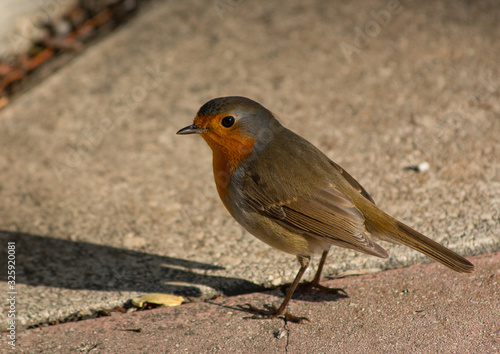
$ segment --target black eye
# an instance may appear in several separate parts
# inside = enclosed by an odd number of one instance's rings
[[[221,123],[225,128],[229,128],[230,127],[234,124],[235,120],[236,119],[232,116],[227,116],[222,119]]]

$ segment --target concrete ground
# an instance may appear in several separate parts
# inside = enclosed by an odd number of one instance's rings
[[[42,322],[58,320],[76,312],[115,306],[144,293],[163,292],[208,299],[221,295],[247,294],[291,281],[299,267],[294,257],[271,249],[244,231],[230,217],[219,202],[212,177],[210,150],[199,137],[176,136],[174,132],[190,123],[199,107],[214,96],[244,95],[260,102],[278,115],[283,124],[307,138],[361,182],[382,209],[466,257],[500,250],[500,71],[500,4],[496,1],[460,2],[356,1],[328,4],[318,1],[303,2],[225,1],[204,2],[151,1],[130,23],[98,42],[45,81],[21,95],[0,113],[0,244],[16,241],[17,330]],[[335,275],[352,270],[377,271],[430,262],[427,258],[407,248],[384,244],[392,258],[382,260],[337,248],[330,253],[324,275]],[[266,325],[245,321],[240,325],[257,336]],[[427,160],[430,170],[418,173],[404,168]],[[7,328],[8,302],[2,302],[1,328]],[[453,288],[458,275],[448,273],[439,280]],[[379,299],[352,300],[361,306],[380,306]],[[312,314],[328,303],[307,302]],[[7,271],[0,273],[0,282],[7,282]],[[198,308],[185,304],[180,311]],[[401,320],[388,315],[386,322]],[[443,342],[453,332],[443,332]],[[8,247],[1,247],[3,260]],[[443,326],[445,315],[436,319]],[[402,329],[401,336],[412,337]]]

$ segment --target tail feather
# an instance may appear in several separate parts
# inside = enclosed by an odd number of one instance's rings
[[[396,231],[395,234],[391,235],[394,240],[412,248],[441,263],[453,270],[462,273],[470,273],[474,271],[474,265],[466,259],[438,243],[432,240],[415,230],[400,222],[395,220]]]
[[[408,226],[402,223],[384,212],[372,204],[369,204],[370,208],[368,213],[366,213],[368,230],[376,237],[384,241],[406,245],[411,248],[422,253],[431,258],[439,262],[453,270],[462,273],[472,273],[474,270],[474,265],[466,259]]]

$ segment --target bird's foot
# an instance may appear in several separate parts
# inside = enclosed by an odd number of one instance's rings
[[[303,293],[305,293],[311,290],[311,289],[315,289],[321,292],[331,294],[335,294],[342,298],[346,298],[349,297],[345,290],[341,288],[332,288],[325,286],[322,285],[317,282],[311,281],[313,282],[306,282],[300,283],[297,287],[298,292]],[[287,284],[283,286],[283,291],[287,291],[289,284]]]
[[[342,297],[348,297],[348,295],[343,288],[333,288],[327,287],[322,285],[317,282],[311,281],[313,282],[307,282],[300,284],[299,283],[299,288],[303,289],[304,290],[316,289],[322,292],[328,293],[331,294],[337,294],[341,296]]]
[[[247,303],[245,309],[255,313],[257,313],[252,316],[246,318],[251,319],[269,319],[282,318],[286,320],[291,322],[300,324],[306,321],[310,322],[309,318],[296,316],[292,314],[285,310],[280,311],[276,306],[265,305],[266,309],[260,309],[255,306],[251,304]]]

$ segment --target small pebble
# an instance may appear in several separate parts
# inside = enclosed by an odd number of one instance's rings
[[[428,162],[424,161],[417,165],[412,165],[405,168],[405,169],[414,171],[419,172],[424,172],[429,170],[430,166]]]
[[[279,339],[283,338],[286,334],[286,330],[282,329],[280,330],[275,332],[274,334],[275,338]]]

